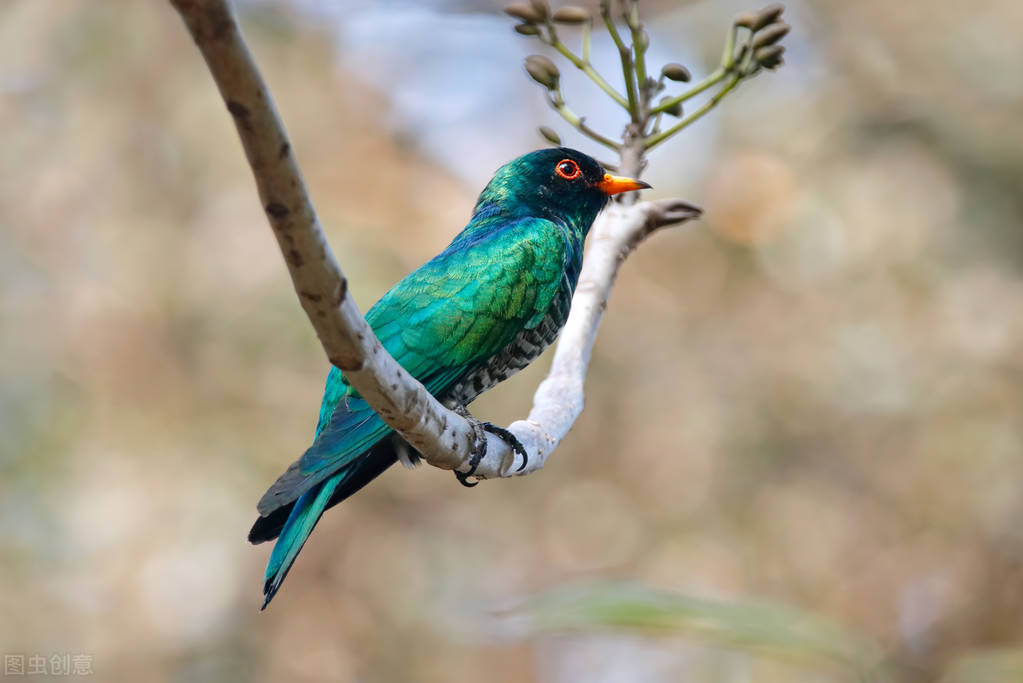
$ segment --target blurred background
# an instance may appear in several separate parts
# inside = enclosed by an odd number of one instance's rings
[[[654,236],[623,267],[590,366],[586,410],[563,446],[540,474],[463,489],[447,471],[394,469],[323,519],[272,606],[260,614],[261,576],[270,548],[245,543],[259,495],[311,441],[327,363],[288,280],[229,116],[177,15],[165,2],[4,0],[0,7],[0,536],[0,652],[23,657],[71,655],[86,655],[98,680],[630,682],[1023,681],[1023,583],[1023,54],[1017,41],[1023,5],[1012,0],[789,1],[786,66],[742,85],[718,110],[651,154],[652,197],[683,197],[705,208],[702,222]],[[542,144],[535,127],[549,124],[570,145],[608,158],[557,120],[520,66],[541,44],[514,33],[498,2],[338,2],[247,0],[238,3],[242,25],[277,100],[324,224],[363,310],[404,274],[444,247],[467,220],[476,195],[499,164]],[[643,2],[653,65],[682,60],[698,78],[714,69],[731,17],[759,5],[751,0],[679,2]],[[502,425],[525,415],[548,356],[475,403],[473,413]],[[591,125],[617,137],[623,114],[588,83],[566,72],[566,97]],[[605,34],[595,33],[594,61],[613,84],[621,81]]]

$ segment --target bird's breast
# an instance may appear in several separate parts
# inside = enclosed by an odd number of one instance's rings
[[[452,386],[442,398],[448,403],[466,405],[489,389],[520,371],[539,356],[557,337],[568,316],[575,280],[569,271],[563,275],[561,284],[545,315],[535,327],[520,331],[513,340],[482,364],[471,371]]]

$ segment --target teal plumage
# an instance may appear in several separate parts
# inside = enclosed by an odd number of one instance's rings
[[[463,407],[489,388],[526,366],[554,341],[566,318],[581,266],[584,237],[611,193],[647,186],[640,182],[608,176],[596,161],[576,151],[559,147],[530,153],[501,167],[481,194],[469,223],[445,250],[396,284],[367,313],[365,318],[387,351],[435,396],[450,407]],[[267,564],[264,606],[272,599],[323,511],[358,490],[397,460],[397,436],[359,396],[335,367],[329,372],[313,444],[268,490],[258,504],[260,515],[248,537],[254,544],[280,537]]]

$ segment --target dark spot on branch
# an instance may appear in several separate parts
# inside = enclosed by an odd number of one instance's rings
[[[217,41],[225,39],[230,34],[235,31],[235,24],[229,17],[216,22],[213,27],[212,35],[212,39]]]
[[[304,260],[300,252],[294,249],[290,249],[287,254],[287,258],[290,264],[297,268],[302,266],[304,264]]]
[[[393,383],[391,386],[392,391],[396,391],[397,390],[399,385],[397,383]]]
[[[239,118],[247,118],[250,114],[249,109],[239,102],[230,99],[227,103],[227,108],[232,115]]]
[[[290,146],[288,142],[284,142],[281,146],[279,152],[279,159],[282,159],[287,156],[290,151]]]
[[[266,212],[272,217],[276,219],[280,219],[286,217],[290,212],[286,206],[278,202],[270,202],[265,207]]]
[[[340,306],[346,296],[348,287],[346,278],[341,278],[335,290],[332,304],[335,308]]]
[[[210,28],[209,40],[224,40],[230,34],[236,30],[235,23],[230,13],[224,5],[217,6],[204,7],[205,22]],[[196,8],[193,4],[187,9],[191,12],[195,12]]]
[[[361,370],[364,365],[360,358],[342,355],[340,356],[328,356],[331,364],[346,372],[352,372]]]
[[[316,293],[304,291],[300,292],[300,296],[310,301],[314,302],[318,302],[322,300],[322,296]]]

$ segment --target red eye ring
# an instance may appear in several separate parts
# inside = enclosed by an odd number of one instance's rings
[[[555,173],[566,180],[573,180],[577,178],[581,175],[581,170],[576,162],[570,159],[563,159],[556,164]]]

